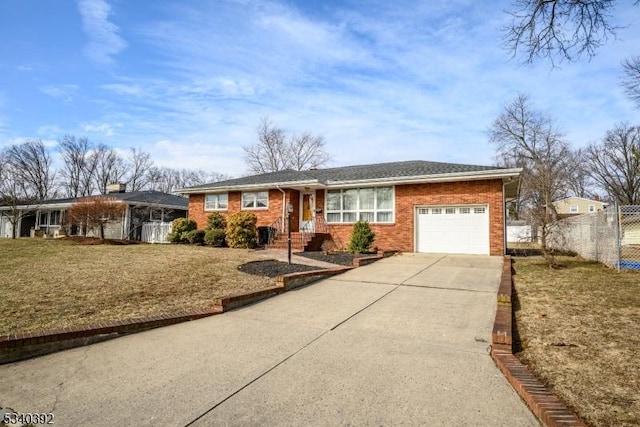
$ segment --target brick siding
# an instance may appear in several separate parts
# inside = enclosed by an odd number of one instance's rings
[[[488,205],[490,217],[490,255],[504,255],[504,213],[502,180],[491,180],[466,181],[454,182],[396,185],[395,190],[395,224],[370,224],[376,235],[375,246],[380,250],[398,250],[413,253],[415,246],[414,238],[415,206],[432,205],[479,204]],[[269,190],[269,210],[246,210],[255,213],[258,218],[258,226],[269,226],[278,218],[282,216],[282,193],[278,190]],[[189,217],[196,220],[200,229],[206,226],[206,217],[211,213],[204,210],[204,194],[197,194],[189,196]],[[347,248],[353,224],[329,224],[329,230],[338,248]],[[295,190],[285,190],[287,194],[287,201],[291,200],[294,207],[291,230],[296,231],[299,223],[299,192]],[[229,192],[229,210],[221,212],[225,214],[240,211],[241,192]],[[325,190],[316,190],[316,207],[325,210]]]
[[[395,224],[371,224],[371,228],[376,234],[375,246],[380,250],[399,250],[405,252],[413,252],[415,248],[414,236],[415,218],[415,207],[426,205],[485,204],[489,206],[490,222],[490,255],[504,255],[504,233],[503,220],[504,210],[502,200],[502,180],[485,180],[477,181],[400,185],[395,186]],[[338,248],[347,248],[353,226],[349,224],[340,225],[330,224],[329,230]]]

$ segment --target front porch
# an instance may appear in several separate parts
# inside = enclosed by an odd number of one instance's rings
[[[320,251],[324,242],[332,240],[329,230],[322,213],[314,213],[301,224],[297,228],[291,223],[291,247],[294,252],[316,251]],[[287,249],[289,236],[289,218],[284,218],[280,217],[268,227],[268,239],[265,247],[272,249]]]

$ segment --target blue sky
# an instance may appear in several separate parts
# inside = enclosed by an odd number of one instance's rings
[[[640,115],[620,89],[622,59],[640,53],[640,7],[620,1],[613,22],[627,26],[591,60],[575,64],[520,66],[500,45],[500,28],[507,23],[509,2],[480,2],[475,0],[410,1],[310,1],[194,0],[171,1],[89,0],[1,0],[0,9],[0,148],[29,138],[41,138],[55,151],[56,140],[66,134],[85,136],[125,151],[132,146],[151,152],[156,163],[164,166],[198,168],[239,176],[246,172],[241,146],[256,142],[255,129],[261,117],[267,116],[290,133],[309,132],[323,136],[333,157],[332,166],[415,159],[491,165],[494,151],[488,142],[487,129],[506,103],[519,92],[529,93],[538,108],[551,113],[576,148],[598,140],[619,120],[640,124]]]

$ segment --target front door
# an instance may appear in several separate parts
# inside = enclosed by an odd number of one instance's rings
[[[315,197],[313,193],[303,193],[301,200],[301,230],[307,232],[314,232],[314,225]]]

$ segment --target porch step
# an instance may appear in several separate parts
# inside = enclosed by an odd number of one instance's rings
[[[302,233],[298,232],[291,232],[291,240],[292,250],[299,251],[303,251],[306,244],[313,236],[308,234],[304,236],[304,243],[302,240]],[[288,249],[288,235],[285,233],[281,233],[276,236],[272,243],[268,245],[269,248],[276,249]]]
[[[299,232],[291,232],[291,240],[292,250],[297,251],[317,251],[321,250],[322,243],[327,239],[331,237],[329,234],[322,233],[308,234],[309,233],[304,234],[304,242],[303,239],[303,234]],[[287,240],[288,238],[287,234],[282,233],[277,235],[272,243],[266,246],[269,248],[276,249],[288,249],[288,244]]]

